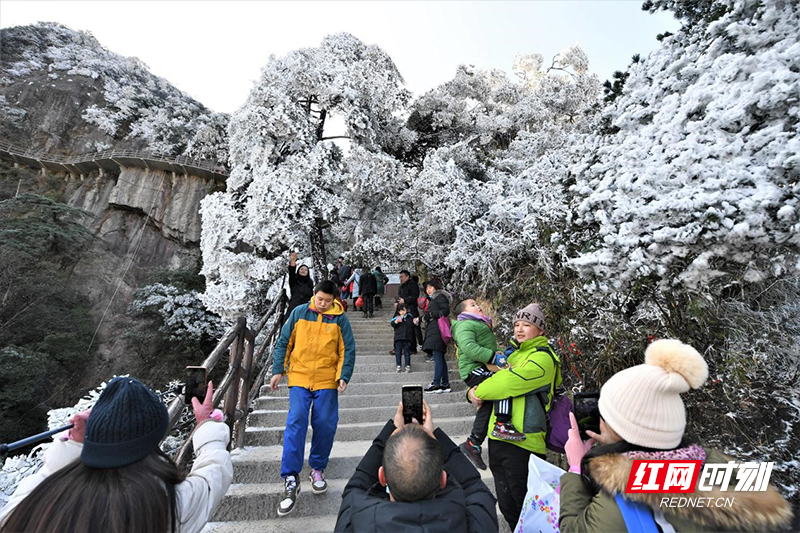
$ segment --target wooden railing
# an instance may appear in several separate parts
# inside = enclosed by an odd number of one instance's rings
[[[249,329],[245,317],[239,317],[236,323],[229,328],[212,352],[201,365],[210,374],[214,367],[222,360],[225,353],[229,353],[229,366],[221,382],[217,384],[213,396],[213,404],[216,409],[221,403],[226,422],[231,428],[231,448],[243,447],[246,424],[246,418],[272,363],[273,349],[279,335],[286,302],[285,294],[283,290],[253,330]],[[169,404],[169,428],[167,435],[171,432],[180,418],[185,406],[183,395],[179,395]],[[175,459],[178,464],[187,464],[192,452],[191,437],[187,438]],[[266,351],[267,356],[263,366],[255,381],[251,385],[251,377],[254,366],[262,357]],[[254,349],[256,340],[265,326],[274,318],[273,324],[266,334],[257,352]]]

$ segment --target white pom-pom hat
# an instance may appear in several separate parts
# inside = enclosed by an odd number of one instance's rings
[[[702,356],[692,347],[674,339],[665,339],[652,342],[645,353],[645,364],[635,366],[619,372],[610,378],[602,387],[598,404],[601,416],[610,427],[627,442],[645,447],[657,449],[673,449],[679,444],[684,434],[686,423],[685,407],[679,394],[700,387],[708,378],[708,367]]]

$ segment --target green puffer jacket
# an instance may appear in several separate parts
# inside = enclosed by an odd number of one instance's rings
[[[497,349],[496,339],[492,330],[487,323],[478,320],[470,319],[454,321],[451,327],[451,334],[457,346],[456,353],[460,376],[462,380],[466,380],[471,371],[478,367],[483,366],[491,361]]]
[[[545,454],[546,450],[544,439],[547,427],[546,413],[550,408],[553,389],[561,384],[560,359],[550,348],[547,337],[540,336],[523,342],[517,351],[513,352],[508,358],[511,369],[499,371],[479,385],[476,390],[476,395],[481,399],[487,401],[501,400],[513,397],[512,406],[512,422],[516,429],[526,434],[526,440],[512,443],[535,453]],[[494,426],[496,419],[494,409],[489,422],[489,428]],[[489,438],[494,439],[490,433]]]
[[[633,459],[623,454],[609,454],[592,458],[588,462],[588,473],[600,488],[598,493],[586,486],[579,474],[567,473],[561,476],[560,509],[559,525],[561,533],[626,531],[624,519],[614,498],[614,494],[622,494],[629,500],[645,504],[653,510],[663,512],[663,517],[672,525],[676,532],[755,531],[773,531],[791,526],[792,508],[771,484],[765,492],[733,492],[736,482],[732,479],[727,491],[722,491],[720,486],[714,486],[711,491],[698,491],[696,485],[694,492],[685,494],[653,493],[624,494],[633,464]],[[704,505],[695,507],[668,507],[669,499],[681,497],[698,499],[702,497]],[[726,463],[733,459],[714,449],[704,449],[707,463]],[[733,505],[726,507],[715,505],[724,498],[733,498]]]

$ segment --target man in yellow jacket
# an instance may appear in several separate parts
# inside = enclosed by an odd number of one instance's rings
[[[338,423],[338,394],[345,392],[354,368],[356,347],[349,321],[340,302],[336,300],[337,286],[327,279],[316,286],[311,302],[296,307],[290,314],[275,348],[271,389],[276,390],[284,374],[288,374],[289,410],[284,435],[281,474],[285,484],[284,497],[278,507],[277,516],[284,516],[293,511],[300,486],[298,477],[303,465],[305,442],[309,419],[309,409],[311,413],[312,439],[308,462],[311,468],[310,479],[312,493],[321,494],[327,491],[327,484],[323,477],[323,472],[327,465]]]

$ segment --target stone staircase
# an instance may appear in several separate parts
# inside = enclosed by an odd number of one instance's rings
[[[233,451],[234,478],[233,483],[204,532],[288,532],[331,532],[334,528],[344,487],[380,430],[395,413],[403,384],[430,384],[433,374],[433,364],[425,362],[424,352],[412,356],[412,373],[395,373],[395,358],[387,352],[393,347],[393,330],[389,324],[392,312],[390,308],[377,312],[374,318],[366,320],[360,312],[348,311],[357,346],[357,354],[354,374],[346,392],[339,399],[339,422],[329,464],[324,473],[330,487],[324,495],[312,495],[308,480],[309,470],[307,462],[312,432],[309,427],[305,456],[306,463],[300,477],[301,489],[295,509],[290,515],[278,519],[276,510],[283,488],[280,472],[282,441],[288,407],[288,390],[284,380],[276,393],[263,386],[253,412],[249,415],[244,448]],[[457,443],[462,442],[470,431],[475,411],[465,400],[465,384],[459,379],[456,366],[453,360],[448,365],[453,393],[425,394],[433,414],[435,424],[440,427]],[[494,493],[494,485],[489,470],[481,473],[487,485]],[[501,531],[509,531],[500,516]],[[489,461],[484,450],[484,461]]]

